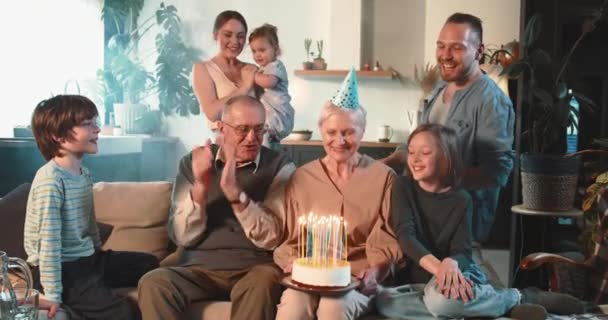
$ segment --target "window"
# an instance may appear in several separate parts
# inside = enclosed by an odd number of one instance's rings
[[[103,67],[103,22],[100,18],[102,4],[102,0],[63,0],[59,1],[37,0],[3,2],[4,15],[0,22],[0,38],[2,42],[0,53],[0,82],[1,86],[0,123],[0,137],[13,137],[13,127],[20,125],[29,125],[32,111],[39,101],[52,95],[64,93],[76,93],[79,84],[81,94],[90,98],[100,107],[96,91],[96,70]]]

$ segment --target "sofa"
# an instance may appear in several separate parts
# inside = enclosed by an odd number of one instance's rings
[[[169,266],[176,265],[181,251],[170,241],[166,228],[169,215],[172,182],[97,182],[93,186],[95,211],[103,242],[103,249],[144,252],[155,255],[159,260],[161,266]],[[23,228],[25,216],[25,211],[30,184],[26,183],[16,188],[0,200],[0,249],[12,257],[27,258],[23,247]],[[230,319],[230,301],[201,301],[193,304],[188,310],[186,319],[203,320]],[[120,288],[115,291],[137,299],[137,288]],[[60,320],[67,319],[66,313],[60,311],[55,319]],[[46,312],[40,311],[40,319],[46,319]]]
[[[95,210],[104,249],[145,252],[155,255],[159,260],[161,266],[173,266],[177,264],[181,250],[174,245],[169,238],[166,227],[169,216],[172,182],[98,182],[93,185]],[[23,230],[25,211],[30,183],[20,185],[0,200],[0,250],[7,252],[9,256],[27,258],[23,246]],[[230,301],[200,301],[191,305],[184,319],[199,320],[212,320],[230,319]],[[490,265],[483,261],[479,252],[474,255],[491,278],[498,279]],[[137,288],[121,288],[115,290],[119,293],[127,295],[133,299],[137,300]],[[54,319],[58,320],[69,320],[66,314],[60,311]],[[374,315],[369,315],[363,318],[367,320],[384,318]],[[47,319],[45,311],[41,311],[39,316],[41,320]]]

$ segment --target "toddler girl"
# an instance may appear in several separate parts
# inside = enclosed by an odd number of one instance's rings
[[[288,135],[293,128],[294,116],[294,110],[290,103],[291,98],[288,92],[288,82],[287,73],[284,64],[276,58],[280,53],[279,41],[277,34],[277,28],[269,24],[265,24],[257,28],[249,35],[249,42],[255,62],[260,66],[258,71],[255,76],[255,83],[259,86],[265,89],[260,99],[266,110],[266,123],[268,127],[268,133],[265,137],[265,145],[276,145],[280,140]]]

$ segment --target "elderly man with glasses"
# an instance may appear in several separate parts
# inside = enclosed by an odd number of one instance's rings
[[[170,236],[175,243],[185,249],[178,267],[156,269],[144,276],[139,285],[139,304],[144,319],[180,319],[191,301],[228,299],[232,301],[231,319],[274,319],[277,305],[282,291],[279,281],[282,272],[273,262],[272,250],[280,244],[281,237],[267,230],[281,230],[282,221],[273,212],[281,210],[285,185],[295,170],[295,165],[285,156],[262,146],[263,136],[266,130],[264,107],[257,99],[247,96],[237,96],[229,100],[224,108],[218,128],[222,137],[220,146],[206,142],[205,146],[195,148],[181,160],[172,196],[171,216],[168,227]]]

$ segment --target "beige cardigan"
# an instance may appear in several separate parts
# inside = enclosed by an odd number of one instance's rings
[[[385,263],[401,264],[403,257],[400,247],[390,226],[391,199],[391,190],[396,174],[387,166],[367,156],[363,155],[348,183],[341,192],[330,179],[320,159],[315,160],[297,169],[287,187],[285,195],[285,242],[274,251],[274,259],[277,264],[284,269],[297,255],[297,221],[299,216],[306,215],[310,212],[319,215],[341,215],[348,223],[348,259],[351,263],[351,270],[354,276],[358,276],[368,267]]]

